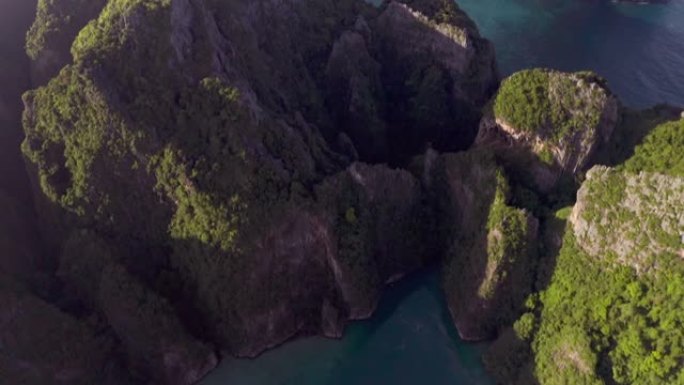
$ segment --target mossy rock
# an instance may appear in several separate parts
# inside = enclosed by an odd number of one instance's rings
[[[532,288],[536,250],[537,222],[527,211],[510,206],[509,186],[501,168],[497,166],[492,156],[485,153],[471,152],[453,155],[443,155],[435,167],[435,186],[444,196],[436,211],[443,213],[440,229],[448,245],[443,267],[443,283],[448,305],[460,335],[467,340],[479,340],[493,337],[501,329],[512,323],[522,310],[524,300]]]
[[[417,180],[406,171],[355,163],[346,171],[325,180],[316,190],[319,203],[328,214],[337,238],[337,265],[351,277],[339,282],[354,318],[367,318],[378,303],[384,284],[424,265],[430,256],[425,253],[427,208],[424,204],[421,187]]]
[[[505,79],[482,120],[476,141],[478,147],[492,147],[501,158],[509,173],[526,175],[528,181],[522,180],[529,187],[544,193],[549,193],[563,184],[565,179],[579,179],[592,163],[596,150],[610,138],[618,121],[618,102],[607,87],[605,80],[590,72],[566,73],[544,69],[533,69],[518,72]]]
[[[503,81],[494,101],[494,116],[521,133],[538,136],[543,140],[558,144],[568,140],[579,131],[594,130],[601,121],[605,102],[611,92],[605,88],[606,82],[593,73],[583,72],[569,74],[543,69],[534,69],[517,72]]]
[[[684,233],[684,219],[681,214],[684,207],[684,178],[645,172],[634,174],[596,166],[587,174],[587,179],[578,193],[578,201],[573,210],[571,220],[579,246],[590,256],[607,259],[611,262],[630,266],[640,273],[652,272],[661,269],[669,269],[672,264],[677,264],[684,251],[681,238]],[[634,159],[641,159],[642,155],[638,149]],[[631,166],[628,160],[627,169]]]

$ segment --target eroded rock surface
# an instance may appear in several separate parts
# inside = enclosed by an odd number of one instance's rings
[[[666,267],[660,266],[659,257],[664,254],[677,255],[684,258],[684,245],[681,240],[684,235],[684,212],[681,207],[684,200],[684,179],[663,174],[643,172],[635,175],[603,167],[596,167],[588,172],[587,179],[578,193],[578,201],[570,218],[578,244],[588,255],[597,258],[609,258],[618,263],[630,266],[640,274]]]

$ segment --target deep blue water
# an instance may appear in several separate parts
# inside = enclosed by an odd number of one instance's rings
[[[502,75],[507,75],[520,69],[543,66],[567,71],[592,70],[607,78],[611,87],[628,106],[643,107],[663,102],[684,106],[684,0],[672,0],[666,4],[646,5],[622,3],[613,3],[607,0],[458,0],[458,4],[476,21],[483,35],[495,43],[497,58]]]
[[[663,102],[684,106],[684,0],[674,0],[664,5],[617,4],[605,0],[458,0],[459,4],[478,24],[483,35],[494,42],[502,76],[529,67],[548,67],[567,71],[592,70],[607,78],[611,87],[628,106],[641,107]],[[459,340],[450,321],[434,273],[418,275],[400,283],[387,291],[376,315],[370,320],[352,324],[341,341],[318,338],[307,338],[288,343],[253,360],[226,360],[201,384],[206,385],[385,385],[441,384],[458,385],[491,385],[491,380],[485,375],[479,356],[484,347],[467,344]]]

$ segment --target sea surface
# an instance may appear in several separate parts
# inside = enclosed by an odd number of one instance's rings
[[[458,0],[458,4],[476,21],[482,34],[495,43],[500,71],[505,76],[522,69],[533,67],[547,67],[566,71],[591,70],[606,78],[611,88],[627,106],[644,107],[659,103],[669,103],[684,107],[684,0],[672,0],[665,4],[654,4],[614,3],[608,0]]]
[[[505,76],[524,68],[545,67],[568,71],[593,70],[608,80],[611,88],[627,106],[643,107],[664,102],[684,107],[684,0],[672,0],[667,4],[648,5],[615,3],[605,0],[458,0],[458,4],[476,21],[482,34],[495,44],[500,71]],[[432,271],[415,275],[388,289],[373,319],[350,324],[342,340],[308,338],[292,341],[253,360],[227,359],[201,385],[405,385],[421,384],[482,385],[492,384],[483,369],[480,357],[485,346],[465,343],[459,339],[448,317],[446,306],[440,292],[436,273]]]

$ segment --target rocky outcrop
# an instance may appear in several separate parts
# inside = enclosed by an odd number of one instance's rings
[[[653,129],[634,150],[632,157],[616,168],[598,166],[591,169],[577,195],[577,202],[570,217],[577,244],[587,255],[600,260],[609,259],[611,263],[621,264],[630,267],[639,274],[654,274],[672,268],[666,261],[684,257],[684,218],[681,207],[684,200],[684,119],[661,124]]]
[[[342,173],[327,179],[316,189],[319,201],[326,208],[328,221],[336,231],[337,254],[330,263],[343,299],[348,304],[349,318],[360,319],[369,317],[374,310],[380,297],[382,286],[422,266],[428,257],[424,252],[425,228],[425,210],[420,183],[407,171],[391,170],[383,166],[371,166],[355,163]]]
[[[508,169],[520,179],[528,179],[527,184],[542,192],[549,192],[557,185],[562,176],[575,177],[586,171],[591,164],[592,156],[599,145],[608,141],[618,121],[619,103],[606,86],[605,81],[591,73],[563,73],[555,71],[535,69],[518,72],[502,82],[502,86],[493,100],[491,111],[482,119],[475,146],[493,149],[502,159]]]
[[[476,151],[451,155],[443,155],[435,160],[431,178],[434,195],[438,197],[437,213],[441,214],[439,220],[440,238],[446,241],[443,277],[443,285],[452,317],[461,337],[467,340],[479,340],[491,338],[502,328],[511,324],[521,313],[525,299],[532,289],[533,277],[537,247],[538,220],[524,210],[509,206],[509,187],[501,168],[497,166],[491,154]]]
[[[360,158],[366,161],[382,161],[388,159],[389,155],[387,126],[383,116],[388,112],[384,111],[386,101],[380,75],[381,66],[370,54],[368,45],[372,43],[373,35],[365,19],[359,16],[352,30],[344,32],[334,44],[326,69],[326,75],[328,94],[327,99],[333,113],[333,120],[338,123],[343,134],[350,137]]]
[[[676,383],[681,375],[677,362],[683,357],[677,347],[682,338],[681,328],[680,319],[683,299],[684,265],[682,241],[684,226],[681,215],[684,198],[684,181],[681,177],[641,171],[637,173],[596,166],[590,170],[578,194],[578,200],[570,216],[565,238],[549,288],[541,296],[542,307],[533,323],[536,333],[532,343],[535,349],[534,370],[540,384],[554,384],[560,381],[618,383]],[[638,368],[637,363],[656,354],[662,357],[655,366]],[[631,350],[633,334],[640,336],[640,346],[654,347]],[[613,371],[604,372],[600,363],[609,358],[613,360]],[[605,339],[612,339],[613,343],[604,348],[597,348]]]
[[[452,316],[463,339],[478,340],[493,337],[526,310],[507,338],[538,339],[541,378],[552,378],[556,371],[592,376],[598,361],[591,348],[609,349],[619,334],[586,320],[648,316],[641,324],[678,326],[672,319],[643,308],[643,304],[668,301],[640,301],[641,287],[616,288],[611,303],[635,299],[636,311],[609,317],[606,303],[591,307],[592,314],[559,331],[552,314],[563,314],[578,275],[572,264],[582,252],[599,261],[604,251],[623,265],[650,272],[680,261],[674,239],[682,219],[667,213],[661,227],[636,234],[632,217],[659,213],[660,205],[677,214],[680,185],[661,175],[679,171],[678,149],[666,151],[669,171],[642,169],[634,176],[613,178],[613,171],[591,172],[573,216],[575,232],[567,233],[584,243],[560,259],[558,272],[541,310],[522,305],[533,287],[538,221],[512,198],[507,178],[545,193],[555,188],[563,174],[579,178],[591,164],[594,151],[611,136],[618,117],[618,104],[601,78],[589,73],[568,74],[544,70],[525,71],[506,79],[483,120],[480,111],[498,84],[493,48],[454,2],[445,0],[385,1],[378,9],[360,0],[211,1],[207,0],[113,0],[84,4],[75,0],[42,3],[28,46],[44,76],[57,74],[46,86],[25,94],[23,151],[27,158],[34,187],[44,198],[39,205],[50,250],[57,250],[50,296],[38,297],[35,292],[0,283],[0,301],[8,312],[0,322],[0,368],[15,383],[123,383],[192,384],[216,366],[218,349],[227,355],[251,357],[299,335],[341,336],[347,321],[372,315],[384,285],[418,268],[438,254],[443,257],[443,284]],[[0,238],[13,255],[0,266],[18,276],[33,269],[36,250],[25,251],[11,239]],[[444,156],[429,150],[416,172],[423,181],[405,171],[357,161],[402,165],[431,143],[439,150],[463,150],[470,147],[477,133],[476,150]],[[594,236],[610,225],[591,216],[631,218],[616,230],[636,236],[633,243]],[[620,354],[633,354],[631,338],[624,349],[600,362],[618,367],[617,376],[649,365],[619,365]],[[664,161],[650,156],[636,164],[656,168]],[[653,154],[659,142],[646,141],[642,153]],[[657,197],[645,185],[653,184],[670,195]],[[603,206],[594,204],[615,193],[618,199]],[[602,282],[597,268],[586,286]],[[649,378],[673,379],[671,373],[651,373]],[[582,327],[605,336],[594,342]],[[656,262],[641,254],[668,254]],[[20,236],[31,233],[15,220]],[[661,357],[677,351],[669,348],[657,352]],[[544,358],[559,362],[542,368]],[[622,276],[606,282],[630,282]],[[523,343],[513,343],[528,355]]]
[[[449,126],[462,114],[476,114],[496,79],[491,48],[461,12],[447,4],[443,15],[428,4],[389,5],[378,10],[362,1],[271,1],[241,2],[112,0],[77,36],[72,46],[73,61],[44,87],[26,94],[24,153],[29,161],[34,185],[46,199],[42,214],[50,218],[46,233],[61,253],[56,274],[64,289],[59,295],[68,312],[95,316],[98,326],[114,336],[123,361],[136,378],[162,384],[193,383],[215,365],[214,347],[232,355],[252,357],[297,335],[317,333],[339,338],[348,320],[369,317],[374,310],[384,285],[423,265],[429,258],[423,187],[409,172],[352,162],[357,159],[398,162],[388,105],[430,94],[432,75],[422,75],[426,57],[437,56],[435,73],[447,81],[442,105],[451,108]],[[391,63],[387,52],[400,52],[406,70],[417,74],[416,81],[429,85],[406,94],[388,92]],[[403,31],[391,20],[411,16],[408,30],[434,42],[411,53],[402,47],[391,48]],[[458,28],[467,43],[436,37]],[[412,145],[428,142],[434,135],[422,131]],[[417,112],[430,100],[410,101]]]
[[[640,274],[668,268],[658,256],[665,255],[684,257],[684,246],[681,239],[684,234],[684,217],[680,208],[684,200],[684,179],[663,174],[643,172],[637,175],[632,175],[604,167],[596,167],[587,172],[587,178],[578,193],[578,199],[570,219],[579,246],[590,256],[597,258],[605,258],[610,256],[612,262],[623,264],[631,267]]]
[[[428,64],[422,61],[429,57],[431,62],[450,79],[448,92],[452,102],[459,102],[476,106],[485,103],[497,85],[498,79],[493,46],[480,36],[476,26],[469,18],[455,3],[447,1],[413,0],[387,2],[377,19],[375,25],[383,60],[391,58],[397,62],[409,62],[414,71],[425,71]]]
[[[421,1],[390,1],[383,4],[380,14],[374,22],[374,41],[382,68],[383,81],[386,86],[386,96],[391,107],[388,118],[390,125],[389,133],[391,149],[398,159],[405,160],[425,150],[426,142],[441,151],[454,151],[468,149],[475,136],[481,108],[495,90],[498,80],[493,46],[480,36],[476,26],[453,2],[438,0]]]
[[[677,383],[681,377],[682,350],[678,349],[684,336],[681,322],[684,299],[684,263],[682,241],[684,222],[682,207],[684,199],[684,126],[680,120],[656,126],[633,151],[634,155],[614,168],[597,166],[588,171],[572,210],[565,209],[555,215],[557,219],[568,219],[562,246],[554,260],[554,270],[545,289],[527,300],[528,311],[514,324],[515,335],[509,333],[500,339],[490,357],[490,365],[505,383],[528,383],[531,375],[538,384],[583,383],[633,383],[646,384]],[[639,366],[657,356],[652,365]],[[605,370],[608,361],[612,370]]]

